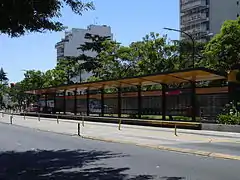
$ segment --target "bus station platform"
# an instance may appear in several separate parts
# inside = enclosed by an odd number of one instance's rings
[[[201,123],[197,122],[186,122],[178,121],[154,120],[150,120],[123,118],[108,117],[90,116],[82,116],[70,115],[58,114],[54,114],[34,113],[28,112],[30,113],[20,113],[21,116],[41,117],[46,118],[66,119],[71,120],[87,121],[92,122],[111,123],[119,124],[134,125],[145,126],[156,127],[177,128],[182,129],[186,129],[201,130]]]

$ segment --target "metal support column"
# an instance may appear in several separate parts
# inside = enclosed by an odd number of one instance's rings
[[[56,106],[57,102],[56,104],[56,98],[57,92],[54,92],[54,112],[55,114],[57,110]]]
[[[166,84],[162,84],[162,120],[166,120],[166,111],[167,107],[166,109],[167,103],[166,105],[167,100],[166,102],[166,97],[167,85]]]
[[[38,113],[40,113],[41,102],[40,104],[41,95],[37,95],[37,103],[38,107],[37,105],[38,109]]]
[[[48,93],[44,94],[44,98],[45,102],[44,112],[48,113],[47,112],[47,102],[48,94],[46,94]]]
[[[105,87],[101,88],[101,115],[103,118],[104,114],[104,88]]]
[[[236,90],[238,87],[237,88],[237,83],[233,82],[228,82],[228,95],[229,103],[232,102],[236,103],[237,98],[236,93],[237,95]]]
[[[66,114],[66,90],[64,90],[63,95],[64,95],[63,98],[63,113]]]
[[[138,91],[138,118],[141,119],[142,111],[142,96],[141,91],[142,93],[141,86],[142,85],[138,85],[137,87]]]
[[[197,111],[197,101],[196,90],[196,86],[195,82],[191,82],[191,91],[192,89],[191,96],[191,111],[192,121],[194,122],[196,121]]]
[[[90,96],[89,91],[89,87],[86,91],[86,103],[87,109],[86,107],[87,111],[87,116],[91,115],[90,114],[89,102]]]
[[[74,91],[74,115],[77,115],[77,87]]]
[[[120,119],[121,115],[122,104],[121,91],[121,87],[116,88],[118,89],[118,116]]]

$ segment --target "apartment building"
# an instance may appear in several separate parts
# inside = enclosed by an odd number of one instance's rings
[[[61,41],[57,42],[55,46],[55,47],[57,51],[57,59],[59,59],[70,56],[71,57],[77,57],[83,53],[88,56],[94,57],[97,55],[96,52],[88,51],[83,52],[79,49],[80,45],[82,45],[89,40],[84,37],[88,33],[94,35],[105,36],[109,36],[113,39],[113,35],[111,32],[111,27],[104,25],[89,25],[86,29],[74,28],[69,31],[66,31],[65,34],[64,38],[61,39]],[[77,76],[73,78],[72,79],[73,82],[79,82],[81,78],[82,82],[83,81],[85,80],[93,74],[86,72],[82,72],[81,75]],[[80,60],[79,63],[83,63]]]
[[[196,40],[201,41],[208,41],[211,37],[219,32],[222,25],[225,20],[235,19],[239,16],[240,12],[240,0],[180,0],[180,29],[192,35]],[[186,38],[182,33],[181,38]]]

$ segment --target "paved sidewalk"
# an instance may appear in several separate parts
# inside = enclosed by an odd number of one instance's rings
[[[58,124],[56,119],[40,118],[40,122],[37,117],[26,117],[14,115],[12,121],[14,125],[18,125],[33,128],[72,135],[77,135],[78,131],[78,122],[80,123],[80,133],[82,137],[86,137],[94,139],[109,141],[114,142],[129,143],[144,146],[162,149],[189,153],[207,156],[228,158],[231,159],[240,159],[240,133],[233,133],[209,131],[202,131],[177,129],[177,137],[175,134],[175,130],[167,128],[148,127],[129,125],[121,125],[121,130],[118,129],[120,125],[116,124],[112,124],[89,122],[84,121],[84,127],[82,122],[78,121],[68,120],[59,120]],[[4,115],[4,117],[0,116],[0,122],[5,123],[10,123],[10,115]]]

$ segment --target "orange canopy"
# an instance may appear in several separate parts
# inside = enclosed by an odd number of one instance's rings
[[[42,89],[30,90],[25,92],[25,93],[32,94],[39,94],[50,93],[63,90],[84,89],[88,88],[93,89],[105,88],[112,87],[122,87],[131,86],[142,85],[167,84],[178,83],[189,82],[210,81],[215,80],[226,79],[226,75],[218,73],[218,72],[205,68],[195,68],[191,69],[183,70],[168,72],[162,72],[160,73],[141,76],[130,77],[126,78],[109,80],[103,81],[88,82],[76,84],[68,85],[64,85],[56,87],[51,87]]]

